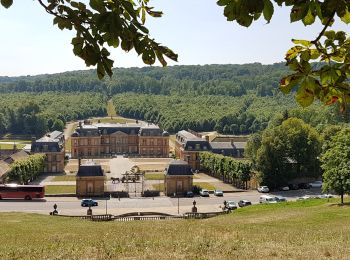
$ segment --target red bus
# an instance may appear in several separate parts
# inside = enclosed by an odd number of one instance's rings
[[[10,184],[6,184],[4,185],[0,185],[0,199],[10,198],[13,199],[23,199],[30,200],[34,198],[44,198],[45,194],[45,187],[41,185],[24,185]]]

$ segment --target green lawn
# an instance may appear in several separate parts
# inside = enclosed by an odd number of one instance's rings
[[[350,252],[350,206],[340,206],[328,204],[327,199],[270,205],[258,205],[236,210],[231,214],[204,220],[186,220],[111,222],[94,222],[78,219],[19,213],[1,213],[0,246],[0,259],[277,259],[348,259]]]
[[[193,185],[195,185],[201,188],[201,189],[214,190],[217,188],[213,185],[209,183],[203,182],[194,182]]]
[[[164,180],[164,173],[146,173],[145,176],[145,180]]]
[[[65,151],[71,153],[71,137],[68,137],[66,141],[65,142]]]
[[[154,184],[152,185],[153,189],[159,191],[163,192],[164,190],[164,183],[160,183],[158,184]]]
[[[76,193],[76,186],[74,185],[46,185],[45,188],[45,193],[48,194],[59,194],[72,193]]]
[[[8,144],[0,143],[0,150],[4,150],[13,149],[14,145],[12,144]],[[16,144],[17,149],[21,149],[26,145],[24,144],[16,143]]]
[[[109,100],[107,103],[107,114],[110,118],[111,116],[116,117],[117,115],[115,108],[115,107],[112,100]]]
[[[13,142],[25,144],[31,144],[31,140],[27,140],[15,139],[0,139],[0,142],[10,142],[14,143]]]
[[[55,182],[58,181],[76,181],[76,176],[74,175],[63,175],[59,176],[55,176],[51,181]]]

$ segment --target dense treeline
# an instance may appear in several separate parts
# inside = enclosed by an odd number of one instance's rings
[[[174,66],[165,68],[155,67],[133,68],[115,68],[113,78],[100,81],[96,78],[96,72],[92,70],[84,71],[67,72],[58,74],[16,77],[0,77],[0,101],[5,100],[0,110],[0,134],[5,132],[34,134],[39,135],[49,130],[61,129],[66,121],[94,116],[105,115],[105,101],[112,97],[118,113],[123,116],[151,121],[158,124],[165,129],[173,133],[179,130],[190,128],[199,131],[210,131],[214,130],[226,134],[248,134],[258,132],[264,129],[269,125],[277,125],[288,115],[302,119],[319,130],[330,124],[336,124],[340,122],[349,122],[349,113],[341,114],[336,106],[323,107],[317,104],[305,109],[300,108],[296,103],[292,95],[283,95],[278,91],[279,78],[287,73],[287,67],[280,63],[269,65],[254,64],[236,65]],[[81,92],[88,93],[84,96]]]
[[[120,68],[114,69],[114,74],[113,78],[100,81],[96,78],[96,73],[94,70],[70,72],[51,75],[28,76],[18,77],[0,77],[0,92],[32,92],[55,91],[74,92],[79,91],[96,92],[103,93],[109,96],[120,93],[130,92],[148,94],[158,94],[167,95],[177,93],[199,95],[215,95],[238,96],[251,92],[259,96],[273,95],[277,90],[278,83],[281,76],[287,73],[287,68],[281,63],[270,65],[264,65],[257,63],[252,64],[238,65],[216,65],[194,66],[174,66],[165,68],[155,67],[133,68],[126,69]]]
[[[68,93],[46,92],[41,94],[24,93],[0,94],[0,101],[1,105],[0,110],[0,134],[8,133],[19,134],[28,134],[40,136],[48,131],[58,130],[62,131],[66,122],[68,121],[87,118],[93,116],[106,116],[106,99],[103,95],[95,93]]]
[[[210,174],[221,179],[225,182],[235,184],[233,185],[237,187],[248,188],[246,183],[250,180],[252,172],[252,165],[250,161],[246,160],[238,160],[234,158],[208,152],[202,152],[200,155],[201,168],[202,167]]]
[[[35,155],[31,155],[25,159],[20,160],[13,163],[11,166],[10,172],[7,174],[8,182],[13,182],[23,184],[27,184],[31,181],[37,178],[38,175],[43,172],[45,160],[45,155],[43,154],[33,154]]]
[[[346,122],[350,120],[347,114],[341,114],[336,107],[322,107],[315,105],[307,109],[303,109],[297,106],[293,98],[290,96],[279,94],[273,97],[257,97],[254,95],[245,95],[240,97],[210,96],[168,95],[151,95],[127,93],[116,95],[113,99],[117,112],[122,116],[145,120],[157,123],[163,128],[172,133],[176,132],[182,129],[192,129],[198,131],[210,131],[215,130],[221,133],[228,134],[248,134],[257,132],[265,129],[269,124],[276,125],[280,124],[284,117],[292,116],[300,118],[314,126],[322,128],[328,124],[335,124],[338,122]]]

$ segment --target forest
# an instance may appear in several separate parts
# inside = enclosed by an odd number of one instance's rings
[[[0,134],[10,133],[17,134],[34,135],[38,137],[49,131],[58,130],[62,131],[66,123],[71,120],[82,119],[93,116],[104,116],[106,113],[106,99],[103,95],[95,93],[64,93],[54,92],[32,93],[22,92],[24,93],[4,93],[0,95]]]
[[[112,99],[118,114],[128,117],[150,121],[158,124],[163,128],[171,133],[188,128],[199,131],[210,131],[214,130],[226,134],[249,134],[263,130],[269,125],[278,124],[286,115],[300,118],[317,129],[322,130],[326,125],[349,122],[349,112],[340,113],[337,106],[325,106],[317,103],[305,109],[297,105],[292,93],[288,95],[282,94],[278,88],[280,78],[288,72],[288,68],[282,63],[263,65],[258,63],[239,65],[170,66],[165,68],[155,67],[131,68],[117,68],[113,70],[113,77],[98,81],[95,70],[77,71],[46,75],[11,77],[0,77],[0,134],[6,133],[31,134],[39,135],[50,130],[61,130],[67,121],[94,116],[106,116],[106,101]]]

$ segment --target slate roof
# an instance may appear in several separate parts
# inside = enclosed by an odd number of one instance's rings
[[[77,177],[95,177],[104,176],[104,174],[101,165],[91,164],[87,164],[89,165],[80,165],[77,173]]]
[[[142,136],[162,136],[163,132],[162,131],[157,125],[151,124],[150,125],[142,126],[139,131],[139,135]]]
[[[247,144],[247,142],[234,142],[234,146],[238,149],[245,149],[245,148]]]
[[[169,164],[166,174],[166,175],[175,176],[181,175],[184,176],[189,176],[193,175],[192,169],[191,168],[188,164],[188,163],[182,160],[172,160]]]
[[[22,150],[18,152],[13,154],[4,160],[6,163],[10,164],[14,162],[28,157],[30,155],[24,151]]]
[[[200,139],[192,140],[188,140],[185,142],[184,149],[190,151],[206,151],[210,150],[210,147],[209,142],[203,139],[199,138]]]
[[[222,150],[229,149],[234,149],[233,144],[232,146],[231,142],[211,142],[210,144],[211,148],[216,150],[218,149]]]
[[[0,161],[0,178],[6,174],[10,169],[9,165],[4,161]]]
[[[61,150],[61,148],[58,142],[59,141],[46,141],[48,142],[42,141],[35,141],[37,142],[33,142],[31,146],[31,152],[35,153],[42,152],[60,152]]]
[[[187,140],[202,140],[202,139],[189,132],[185,130],[182,130],[178,132],[177,135]]]

